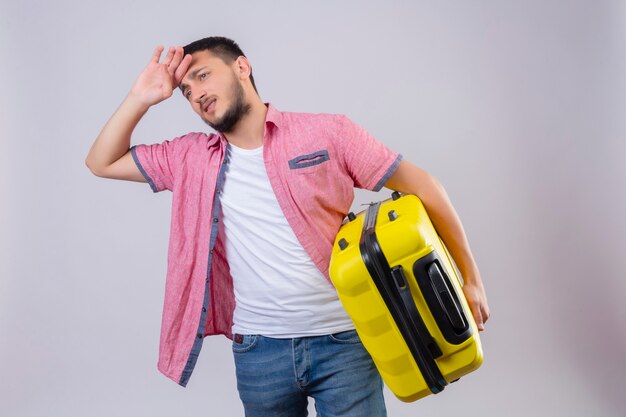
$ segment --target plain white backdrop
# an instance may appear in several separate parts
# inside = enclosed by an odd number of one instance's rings
[[[570,0],[402,2],[344,1],[83,1],[0,1],[0,144],[0,414],[8,416],[243,416],[236,389],[229,341],[223,337],[206,337],[197,366],[186,389],[158,373],[156,367],[165,278],[171,193],[153,194],[147,184],[97,179],[83,163],[98,132],[122,100],[157,44],[182,45],[206,36],[221,35],[236,39],[250,60],[261,97],[281,110],[346,114],[404,157],[431,172],[444,184],[464,224],[487,290],[492,316],[482,337],[486,360],[482,367],[437,395],[406,405],[386,392],[389,416],[623,416],[626,412],[626,307],[625,255],[626,241],[626,4],[620,1]],[[178,94],[150,110],[135,132],[131,143],[155,143],[192,131],[209,130]],[[359,192],[354,205],[389,196],[386,189],[379,194]]]

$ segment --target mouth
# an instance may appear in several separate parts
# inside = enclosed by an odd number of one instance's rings
[[[203,103],[203,111],[206,113],[213,111],[213,110],[215,107],[215,103],[217,99],[213,98],[212,98]]]

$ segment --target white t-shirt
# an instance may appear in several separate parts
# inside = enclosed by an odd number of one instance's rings
[[[280,338],[320,335],[353,329],[354,325],[339,300],[335,289],[314,264],[298,240],[281,210],[268,178],[263,158],[263,147],[250,150],[240,149],[229,143],[223,190],[220,197],[225,235],[226,254],[234,286],[235,304],[233,333],[246,334],[258,334]]]

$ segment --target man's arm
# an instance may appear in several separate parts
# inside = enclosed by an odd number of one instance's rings
[[[403,160],[384,186],[388,188],[404,193],[417,195],[424,205],[435,228],[445,244],[460,271],[464,281],[463,289],[479,330],[484,330],[484,323],[488,320],[490,313],[484,288],[479,272],[472,255],[462,224],[443,187],[432,175],[407,161]]]
[[[142,182],[147,182],[133,160],[130,150],[130,139],[135,127],[151,106],[156,104],[172,96],[173,90],[180,82],[188,68],[191,61],[191,55],[183,56],[183,49],[170,47],[168,52],[163,61],[159,63],[160,56],[164,48],[159,45],[155,50],[149,64],[143,71],[122,103],[103,128],[91,148],[85,161],[86,165],[96,176],[108,178]]]

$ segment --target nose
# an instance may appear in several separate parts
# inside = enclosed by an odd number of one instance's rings
[[[192,94],[192,101],[194,101],[196,103],[200,103],[206,95],[206,92],[202,89],[198,89],[194,91],[192,90],[191,96]]]

